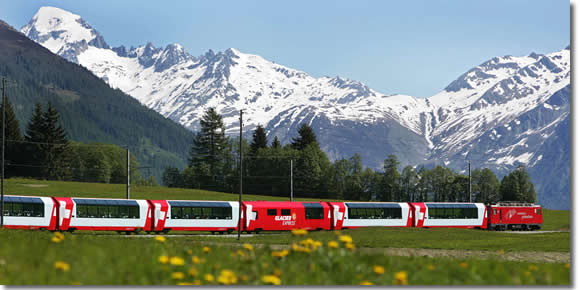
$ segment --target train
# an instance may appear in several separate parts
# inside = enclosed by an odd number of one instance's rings
[[[4,197],[4,210],[3,223],[5,228],[26,229],[39,229],[53,231],[67,231],[72,232],[78,230],[103,231],[115,231],[126,234],[143,231],[151,233],[167,233],[171,231],[206,231],[216,234],[230,233],[238,229],[238,222],[241,231],[249,233],[259,233],[263,231],[286,231],[294,229],[319,230],[337,230],[367,227],[468,228],[494,230],[539,230],[543,223],[542,209],[540,205],[527,203],[505,202],[489,205],[481,203],[455,202],[363,202],[347,201],[343,202],[309,201],[245,201],[241,202],[227,201],[161,200],[85,198],[77,197],[45,197],[8,195]]]

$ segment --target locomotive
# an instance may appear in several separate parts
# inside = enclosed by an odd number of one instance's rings
[[[543,219],[541,206],[527,203],[501,203],[490,205],[479,203],[455,202],[320,202],[245,201],[240,202],[222,201],[112,199],[91,198],[59,197],[4,196],[4,224],[5,228],[40,229],[55,231],[98,230],[115,231],[129,233],[139,231],[166,233],[170,231],[208,231],[214,233],[230,233],[237,229],[240,221],[242,231],[258,233],[262,231],[282,231],[295,229],[318,230],[337,230],[364,227],[412,227],[431,228],[438,227],[471,228],[495,230],[533,230],[540,229],[543,223]]]

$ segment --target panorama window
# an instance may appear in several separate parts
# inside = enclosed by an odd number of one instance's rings
[[[478,209],[473,205],[462,205],[446,204],[441,205],[427,205],[429,218],[434,219],[474,219],[478,218]]]
[[[4,216],[17,217],[44,217],[44,204],[40,203],[31,203],[9,202],[4,202]]]
[[[232,210],[231,206],[227,205],[227,207],[223,206],[213,206],[210,204],[206,204],[204,207],[192,204],[181,203],[179,206],[171,205],[171,218],[174,219],[232,219]]]
[[[402,211],[401,207],[397,204],[363,204],[365,203],[358,204],[354,203],[352,204],[347,204],[348,210],[348,218],[351,219],[402,219]]]

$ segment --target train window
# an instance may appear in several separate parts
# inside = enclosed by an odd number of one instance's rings
[[[119,210],[117,206],[108,206],[108,217],[111,218],[118,218],[119,216]]]
[[[270,216],[276,216],[277,214],[277,209],[268,209],[267,211],[267,215]]]
[[[350,219],[400,219],[402,216],[402,212],[401,208],[348,208],[348,215]]]
[[[119,209],[119,217],[122,218],[129,218],[129,208],[126,206],[120,206]]]
[[[493,212],[494,215],[497,215],[497,209],[494,209]]]
[[[181,213],[182,207],[171,207],[171,219],[180,219],[181,217]]]
[[[323,219],[323,208],[305,208],[305,218],[308,219]]]
[[[281,215],[283,216],[287,216],[291,215],[291,213],[290,209],[281,209]]]
[[[476,208],[429,208],[428,212],[429,214],[429,218],[436,219],[470,219],[477,218],[478,213]]]
[[[28,203],[20,203],[6,202],[4,205],[4,216],[21,217],[44,217],[44,204]]]
[[[172,218],[175,219],[232,219],[232,211],[230,207],[189,207],[191,206],[182,207],[172,206]]]

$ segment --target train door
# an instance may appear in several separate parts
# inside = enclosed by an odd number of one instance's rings
[[[165,224],[168,213],[168,205],[167,201],[163,200],[153,200],[149,202],[151,202],[152,217],[152,231],[163,231],[165,228]]]
[[[345,207],[344,203],[340,202],[332,202],[328,203],[330,206],[330,210],[332,218],[332,225],[331,223],[332,229],[333,229],[337,230],[342,229],[344,220],[345,218]]]
[[[71,198],[54,198],[57,202],[56,208],[56,212],[57,220],[58,230],[69,230],[71,220],[74,216],[73,210],[74,208],[74,204]]]

